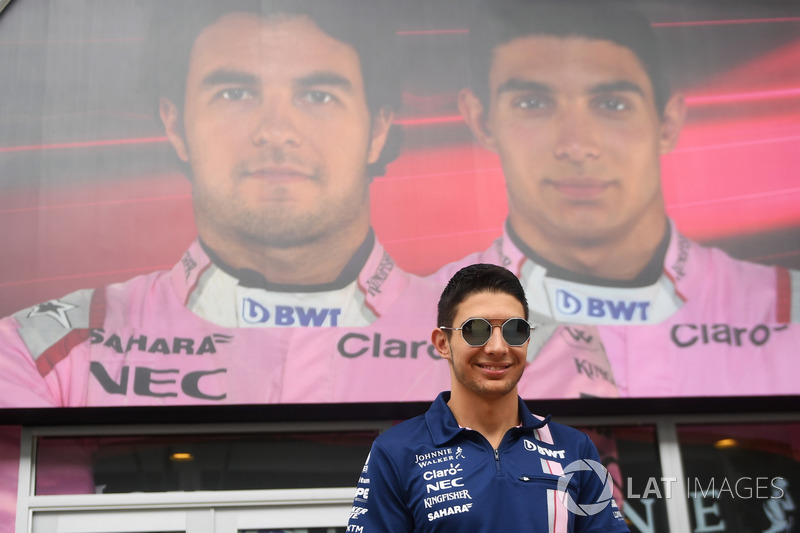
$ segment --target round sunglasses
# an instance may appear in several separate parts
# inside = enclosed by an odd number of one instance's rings
[[[501,328],[502,336],[507,345],[513,347],[521,346],[529,340],[530,334],[534,327],[524,319],[520,318],[511,318],[507,320],[501,325],[493,325],[486,318],[474,317],[466,320],[462,323],[461,327],[451,327],[439,326],[439,329],[448,330],[459,330],[465,342],[472,347],[478,347],[483,346],[490,340],[494,326]]]

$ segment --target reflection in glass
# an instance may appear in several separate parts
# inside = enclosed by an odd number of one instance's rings
[[[244,490],[306,488],[354,487],[377,431],[362,432],[280,433],[225,435],[181,435],[80,438],[40,437],[37,441],[37,465],[36,494],[72,494],[215,490]]]
[[[578,428],[589,436],[597,448],[603,465],[608,469],[614,481],[614,498],[622,511],[631,533],[665,533],[669,531],[667,524],[665,502],[646,490],[650,479],[660,480],[662,475],[654,426],[597,426]]]
[[[797,508],[800,498],[800,423],[775,423],[769,424],[691,425],[678,426],[678,434],[683,462],[690,517],[695,531],[724,531],[728,533],[784,533],[799,531]]]

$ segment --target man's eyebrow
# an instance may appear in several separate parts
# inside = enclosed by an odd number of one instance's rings
[[[634,92],[644,97],[645,93],[641,86],[633,82],[624,80],[601,83],[592,86],[589,92],[591,94],[599,94],[613,92]]]
[[[547,85],[539,82],[517,78],[510,78],[497,87],[496,94],[499,95],[504,92],[512,92],[521,91],[545,93],[553,93],[552,89]]]
[[[318,86],[333,86],[348,90],[352,90],[353,86],[352,82],[346,77],[334,72],[322,71],[314,72],[299,78],[294,81],[294,85],[295,85],[301,88],[308,88]]]
[[[221,85],[254,85],[258,83],[258,77],[249,73],[240,71],[223,69],[218,69],[206,75],[201,82],[202,86],[209,87]]]

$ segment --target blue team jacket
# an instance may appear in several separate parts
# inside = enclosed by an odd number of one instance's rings
[[[519,399],[522,425],[508,430],[497,450],[478,432],[459,426],[448,406],[449,391],[440,394],[426,413],[391,428],[375,440],[359,480],[347,530],[355,533],[445,532],[471,533],[490,532],[628,532],[622,515],[611,497],[613,483],[601,465],[597,450],[586,435],[572,428],[535,417]]]

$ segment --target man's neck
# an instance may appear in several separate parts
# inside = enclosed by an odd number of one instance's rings
[[[489,441],[493,448],[497,449],[507,430],[520,424],[520,418],[518,398],[516,388],[511,392],[503,396],[487,398],[471,391],[463,390],[453,387],[448,405],[460,426],[467,427],[480,433]]]
[[[593,242],[576,239],[558,238],[518,220],[510,219],[509,223],[513,232],[525,245],[546,261],[577,274],[610,280],[628,281],[636,279],[649,264],[657,252],[668,227],[666,216],[662,213],[618,236]]]
[[[270,247],[254,243],[250,244],[229,239],[220,239],[213,235],[199,235],[205,247],[213,252],[215,262],[221,262],[225,269],[233,273],[237,271],[249,271],[259,274],[269,285],[291,285],[298,286],[323,285],[337,282],[342,276],[359,254],[368,245],[371,252],[374,237],[368,225],[361,231],[334,239],[308,243],[290,247]]]

